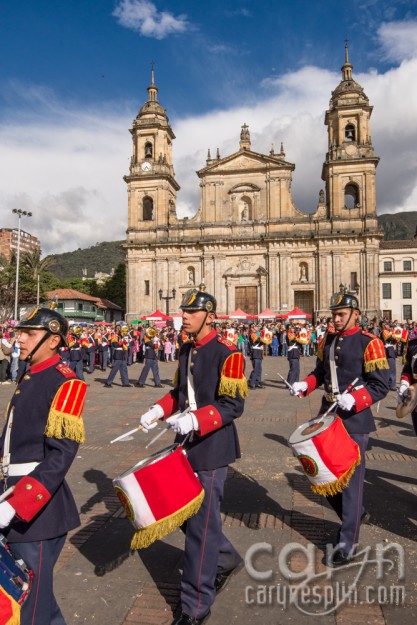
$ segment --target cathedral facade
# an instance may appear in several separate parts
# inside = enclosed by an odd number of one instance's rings
[[[201,188],[199,209],[193,217],[180,219],[176,215],[176,197],[179,187],[174,175],[172,147],[175,137],[165,110],[158,101],[153,71],[147,99],[130,128],[134,148],[129,173],[125,178],[128,190],[128,226],[125,246],[127,265],[127,322],[158,309],[176,313],[184,291],[203,282],[207,290],[217,298],[219,314],[227,314],[239,307],[254,315],[268,307],[279,313],[285,313],[297,306],[314,316],[326,315],[331,295],[343,285],[358,293],[363,310],[371,317],[379,313],[378,254],[383,232],[378,226],[376,210],[376,170],[379,159],[374,153],[370,130],[371,107],[363,89],[353,78],[346,48],[341,81],[332,94],[324,122],[327,127],[328,147],[322,170],[324,190],[320,191],[316,211],[311,214],[302,213],[294,204],[291,190],[294,165],[286,160],[282,144],[279,153],[262,154],[251,150],[250,129],[244,124],[241,129],[238,150],[225,158],[208,156],[204,167],[197,172]]]

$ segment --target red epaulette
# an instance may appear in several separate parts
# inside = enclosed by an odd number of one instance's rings
[[[371,333],[366,331],[367,330],[362,330],[362,334],[371,338],[371,339],[380,338],[375,335]]]
[[[218,342],[223,344],[227,346],[231,351],[236,351],[237,349],[236,345],[224,337],[218,336]]]
[[[56,368],[64,377],[68,379],[72,379],[76,377],[76,376],[73,370],[69,368],[66,364],[62,363],[59,363],[56,367]]]

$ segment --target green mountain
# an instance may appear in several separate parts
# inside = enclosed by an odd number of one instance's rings
[[[54,261],[49,269],[58,279],[83,278],[83,270],[87,270],[87,278],[93,278],[96,272],[109,273],[126,259],[122,247],[123,241],[115,241],[98,243],[91,247],[61,254],[50,255]],[[384,240],[413,239],[417,224],[417,211],[413,212],[402,212],[394,214],[385,214],[378,216],[378,221],[384,231]]]
[[[385,214],[378,216],[378,221],[384,231],[384,240],[406,240],[413,239],[417,224],[417,211],[412,211],[408,212],[401,212],[393,214]]]
[[[53,264],[47,269],[61,280],[73,278],[82,278],[84,274],[85,278],[93,279],[96,272],[101,272],[110,274],[121,263],[125,261],[125,255],[122,247],[123,241],[115,241],[111,242],[102,242],[85,249],[79,249],[72,252],[68,252],[60,254],[55,254],[50,256],[53,260]],[[82,272],[86,270],[86,275]]]

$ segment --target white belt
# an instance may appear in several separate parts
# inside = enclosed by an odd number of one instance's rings
[[[10,464],[8,467],[8,477],[17,477],[27,475],[31,473],[40,463],[38,462],[30,462],[28,463]]]

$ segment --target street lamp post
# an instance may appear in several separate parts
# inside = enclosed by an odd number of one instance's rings
[[[160,300],[165,300],[166,304],[166,314],[168,317],[169,313],[169,302],[171,299],[175,299],[176,295],[176,290],[174,287],[172,290],[172,296],[166,295],[167,296],[163,296],[163,290],[161,289],[159,289],[159,296]]]
[[[18,315],[18,296],[19,274],[20,252],[20,231],[21,233],[20,223],[21,217],[24,216],[31,217],[33,213],[25,211],[18,209],[12,209],[13,213],[18,215],[18,234],[17,247],[16,268],[15,291],[14,316],[15,321],[17,321]]]

